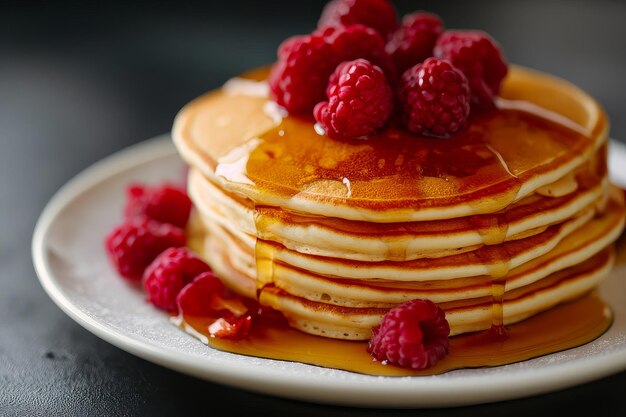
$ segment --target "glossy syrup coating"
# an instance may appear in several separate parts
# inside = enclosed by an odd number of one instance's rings
[[[465,129],[452,137],[444,139],[427,138],[410,132],[392,120],[385,129],[366,140],[333,140],[316,132],[313,118],[286,115],[264,96],[221,90],[202,97],[188,105],[177,118],[173,135],[184,155],[193,154],[193,162],[228,191],[235,191],[262,205],[279,205],[285,208],[310,214],[379,222],[443,219],[498,211],[533,191],[537,178],[546,183],[552,182],[586,161],[606,139],[606,119],[603,112],[584,93],[559,85],[552,91],[549,77],[522,70],[512,70],[512,78],[503,86],[505,98],[495,111],[473,115]],[[550,104],[564,108],[556,116],[570,121],[567,126],[554,118]],[[267,73],[267,69],[242,76],[261,80]]]

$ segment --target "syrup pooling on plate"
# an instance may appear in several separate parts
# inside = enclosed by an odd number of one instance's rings
[[[178,321],[181,328],[214,348],[229,352],[257,357],[298,362],[372,375],[406,376],[415,375],[434,375],[457,369],[504,365],[579,346],[593,340],[606,331],[612,320],[612,313],[606,304],[594,292],[578,300],[554,308],[510,327],[506,338],[502,338],[497,332],[490,331],[473,333],[451,337],[449,354],[431,368],[419,371],[384,365],[372,359],[366,350],[367,342],[345,341],[310,335],[291,328],[281,321],[260,321],[260,325],[254,326],[248,337],[240,340],[230,340],[211,337],[208,333],[208,327],[213,319],[194,317],[185,317]]]

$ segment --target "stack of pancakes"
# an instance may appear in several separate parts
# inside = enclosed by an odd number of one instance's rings
[[[180,153],[190,166],[188,190],[196,209],[190,232],[200,244],[194,246],[231,289],[283,312],[291,325],[305,332],[340,339],[363,340],[371,337],[371,330],[392,306],[414,298],[430,299],[444,310],[453,335],[511,324],[589,292],[609,273],[614,259],[612,243],[620,236],[624,223],[623,195],[608,183],[606,162],[608,122],[599,104],[576,87],[553,77],[514,66],[504,83],[497,110],[473,116],[466,131],[447,139],[423,139],[391,124],[369,140],[335,141],[316,131],[313,120],[287,115],[269,99],[264,69],[245,74],[186,105],[176,118],[172,136]]]

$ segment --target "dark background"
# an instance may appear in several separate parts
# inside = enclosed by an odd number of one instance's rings
[[[30,259],[30,242],[36,218],[54,192],[81,169],[119,149],[168,131],[176,113],[189,99],[218,86],[238,72],[273,61],[278,43],[288,36],[312,30],[324,1],[232,1],[225,2],[89,3],[0,2],[0,238],[0,415],[28,415],[176,415],[185,407],[192,414],[218,414],[216,407],[225,406],[240,415],[325,415],[330,416],[412,414],[416,412],[375,411],[313,405],[247,393],[187,377],[136,358],[98,339],[68,318],[47,297],[38,282]],[[626,1],[439,1],[395,1],[400,14],[420,8],[440,13],[449,28],[480,28],[492,34],[501,44],[509,61],[557,74],[583,87],[605,106],[612,121],[612,137],[626,140],[626,32]],[[539,416],[570,412],[579,415],[621,415],[626,409],[626,372],[591,383],[539,397],[457,409],[421,411],[423,415]]]

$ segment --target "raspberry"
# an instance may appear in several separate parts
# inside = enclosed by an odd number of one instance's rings
[[[398,24],[396,11],[393,5],[387,0],[334,0],[325,5],[318,23],[318,27],[327,26],[346,26],[354,24],[361,24],[374,29],[385,39],[395,30]]]
[[[355,138],[367,136],[386,123],[393,107],[393,95],[382,70],[365,59],[358,59],[340,64],[332,75],[327,89],[328,101],[321,102],[314,108],[314,116],[324,129],[329,137],[337,139]]]
[[[297,35],[290,37],[285,40],[279,45],[277,53],[278,58],[281,59],[287,57],[291,53],[294,48],[298,47],[299,43],[304,42],[309,35]]]
[[[112,262],[121,276],[132,281],[140,281],[145,269],[156,256],[166,249],[172,247],[184,246],[186,242],[184,231],[170,224],[164,224],[146,218],[130,220],[117,227],[105,237],[105,247]]]
[[[215,321],[208,326],[209,333],[214,337],[235,339],[247,336],[253,322],[253,316],[243,298],[230,294],[220,280],[211,272],[205,272],[199,275],[179,292],[176,302],[180,312],[186,315],[200,317],[216,317]]]
[[[305,113],[311,111],[315,104],[324,99],[324,90],[327,84],[329,76],[338,63],[333,54],[332,48],[320,34],[292,37],[282,43],[278,51],[278,58],[269,75],[268,80],[272,96],[277,103],[293,113]]]
[[[354,25],[347,27],[326,27],[316,30],[312,34],[295,36],[284,41],[278,48],[278,59],[271,71],[268,79],[272,95],[275,101],[292,113],[309,113],[317,103],[324,100],[329,77],[341,62],[359,58],[365,58],[380,66],[390,76],[394,76],[395,72],[390,57],[386,52],[384,42],[376,31],[362,25]]]
[[[156,187],[149,187],[142,184],[133,184],[127,188],[127,200],[124,212],[127,219],[144,216],[151,219],[164,223],[168,223],[176,226],[182,228],[186,226],[192,207],[192,203],[185,192],[176,187],[166,183]]]
[[[202,273],[194,278],[192,282],[188,283],[178,294],[176,301],[179,311],[186,315],[197,316],[209,316],[216,312],[215,306],[218,299],[224,296],[225,291],[225,287],[221,280],[210,271]]]
[[[177,308],[176,299],[179,293],[185,285],[192,281],[195,277],[205,272],[210,271],[210,267],[203,261],[197,257],[188,249],[184,247],[178,248],[170,248],[161,253],[145,270],[143,280],[143,284],[149,301],[157,307],[167,311],[176,311]]]
[[[434,56],[448,60],[465,74],[469,82],[472,96],[472,104],[483,109],[493,107],[493,97],[499,94],[502,81],[508,72],[508,68],[499,46],[488,34],[480,31],[446,31],[439,38],[434,49]]]
[[[266,306],[262,306],[257,303],[254,309],[250,308],[253,313],[252,316],[254,322],[265,326],[284,327],[288,326],[288,322],[284,315],[279,311]]]
[[[238,317],[233,316],[229,317],[223,317],[218,319],[208,326],[209,334],[214,337],[228,339],[240,339],[246,337],[249,333],[252,323],[252,317],[249,315]]]
[[[393,308],[385,315],[380,325],[373,328],[373,335],[368,346],[368,352],[378,360],[405,368],[418,369],[424,369],[432,366],[447,354],[449,346],[448,338],[450,329],[444,313],[437,305],[428,300],[414,299]]]
[[[416,65],[406,70],[401,79],[399,90],[399,97],[402,107],[403,119],[409,130],[422,135],[444,137],[459,131],[467,121],[470,108],[470,92],[468,82],[463,73],[446,61],[435,58],[429,58],[424,63]]]
[[[405,16],[400,27],[396,30],[387,43],[386,50],[391,56],[395,65],[397,71],[401,74],[410,67],[422,62],[433,55],[433,49],[439,36],[443,31],[443,22],[437,15],[425,12],[417,12]]]
[[[330,26],[317,29],[314,33],[321,34],[328,43],[331,44],[336,62],[333,69],[342,62],[360,58],[368,60],[377,66],[381,67],[390,81],[395,80],[397,73],[390,56],[385,49],[385,42],[381,36],[373,29],[360,24],[349,25],[351,26],[334,27]]]

